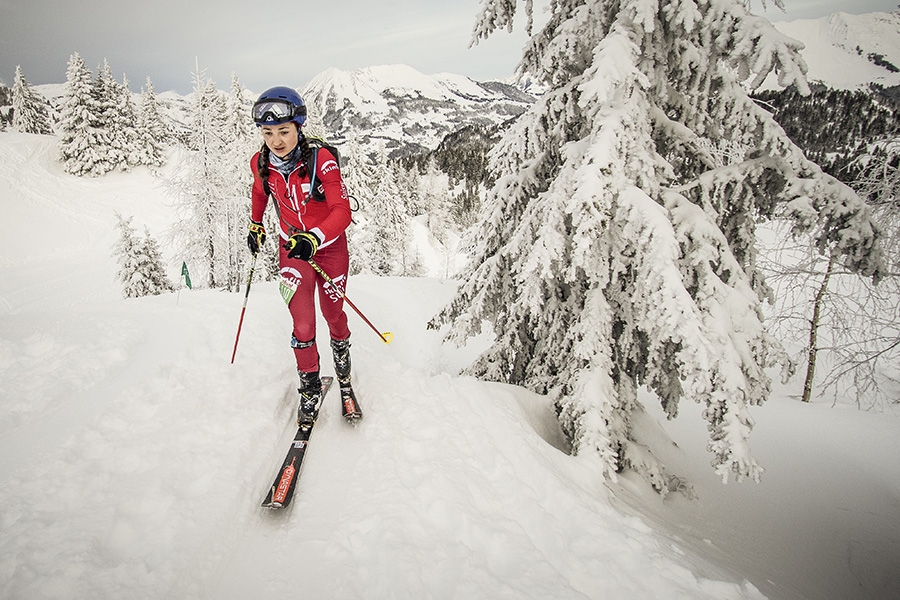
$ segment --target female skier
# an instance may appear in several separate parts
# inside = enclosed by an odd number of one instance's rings
[[[281,291],[293,319],[293,333],[291,341],[300,380],[298,418],[298,425],[311,425],[317,417],[321,393],[319,355],[316,343],[315,294],[318,289],[319,306],[329,328],[336,376],[342,389],[350,393],[349,331],[343,301],[349,265],[348,245],[345,230],[352,220],[347,189],[343,182],[336,158],[328,149],[312,147],[302,131],[307,113],[303,100],[292,88],[273,87],[262,94],[252,107],[252,118],[262,133],[264,144],[251,160],[253,175],[251,220],[247,242],[250,251],[256,255],[266,238],[263,216],[271,194],[279,220],[281,241],[279,255]],[[312,258],[340,290],[333,289],[309,262]]]

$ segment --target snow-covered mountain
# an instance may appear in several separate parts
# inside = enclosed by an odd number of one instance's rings
[[[890,13],[877,12],[858,15],[839,12],[826,17],[773,23],[780,32],[804,43],[805,48],[801,53],[809,68],[807,76],[810,82],[819,82],[833,88],[842,89],[867,88],[871,84],[889,87],[900,85],[900,8]],[[771,89],[776,87],[775,77],[770,76],[764,87]]]
[[[463,76],[451,74],[425,75],[406,65],[387,65],[347,71],[332,68],[320,73],[302,89],[301,94],[309,106],[311,113],[321,121],[330,135],[345,139],[355,137],[364,145],[382,142],[389,151],[398,150],[402,154],[435,148],[446,135],[465,125],[497,125],[521,114],[534,100],[533,96],[512,85],[502,82],[477,82]]]

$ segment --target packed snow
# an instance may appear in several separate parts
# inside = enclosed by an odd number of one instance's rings
[[[752,411],[757,424],[750,442],[765,471],[761,482],[723,485],[710,467],[699,406],[685,406],[677,420],[666,423],[650,397],[640,427],[658,443],[653,450],[686,481],[686,490],[661,499],[642,481],[627,474],[606,483],[596,456],[570,456],[547,398],[513,387],[458,375],[490,341],[486,336],[456,349],[424,325],[452,296],[458,283],[442,278],[444,264],[431,265],[432,278],[351,277],[347,293],[376,326],[395,335],[388,347],[352,313],[354,376],[365,418],[356,428],[342,422],[335,393],[326,398],[291,509],[277,513],[258,507],[293,434],[296,400],[289,318],[274,282],[253,282],[234,365],[229,362],[244,294],[185,288],[171,294],[125,300],[115,279],[116,210],[162,241],[174,217],[160,179],[143,169],[88,180],[66,175],[56,160],[56,138],[0,132],[0,547],[0,599],[95,598],[245,599],[287,595],[310,598],[573,598],[672,598],[825,600],[900,598],[900,417],[820,400],[808,406],[796,402],[797,381]],[[164,247],[171,278],[178,281],[182,259]]]

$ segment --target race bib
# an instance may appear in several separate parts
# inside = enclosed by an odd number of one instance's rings
[[[298,287],[297,279],[282,277],[280,278],[279,287],[280,293],[287,306],[289,304]]]

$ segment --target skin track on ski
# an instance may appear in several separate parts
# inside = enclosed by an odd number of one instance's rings
[[[274,509],[280,509],[288,506],[293,497],[299,475],[299,471],[307,448],[314,424],[299,426],[281,467],[261,506]],[[333,381],[333,377],[321,377],[322,387],[321,398],[324,399]]]

